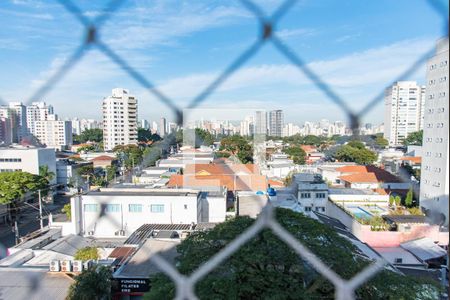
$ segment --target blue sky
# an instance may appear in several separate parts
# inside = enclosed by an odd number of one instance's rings
[[[281,20],[276,29],[277,35],[345,99],[351,108],[358,110],[421,55],[433,47],[436,40],[443,34],[441,17],[423,0],[382,0],[372,1],[300,0]],[[102,40],[106,43],[182,108],[258,37],[260,27],[254,16],[238,1],[181,1],[163,0],[159,1],[135,0],[125,2],[105,24],[100,33]],[[0,60],[2,67],[0,78],[2,85],[0,96],[5,101],[26,101],[33,93],[67,58],[84,37],[83,27],[57,1],[35,0],[0,0]],[[286,121],[300,124],[306,121],[316,121],[323,118],[346,121],[345,115],[269,43],[202,104],[200,108],[284,109]],[[42,100],[52,104],[61,117],[81,117],[101,119],[101,99],[110,94],[112,88],[119,87],[127,88],[139,98],[139,116],[151,121],[165,115],[170,120],[173,115],[169,109],[146,91],[97,50],[91,50]],[[107,1],[74,1],[88,18],[98,16]],[[383,104],[381,103],[362,121],[377,123],[383,122]],[[273,0],[254,1],[268,14],[274,11],[282,1]],[[409,78],[424,83],[425,71],[423,67]]]

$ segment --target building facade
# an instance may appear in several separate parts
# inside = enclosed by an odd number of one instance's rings
[[[283,111],[281,110],[274,110],[269,112],[268,117],[269,115],[269,123],[268,121],[269,129],[269,134],[270,136],[274,136],[281,137],[283,133],[284,122],[284,118]]]
[[[26,109],[26,125],[29,133],[33,135],[35,135],[35,125],[37,121],[43,121],[48,120],[49,115],[54,115],[54,111],[53,106],[49,105],[48,105],[44,102],[32,102],[31,105],[27,106]]]
[[[257,111],[256,110],[255,115],[254,134],[259,135],[267,135],[267,127],[268,129],[267,120],[267,112],[265,111]]]
[[[161,117],[160,121],[159,130],[159,134],[162,138],[163,137],[166,135],[167,131],[167,123],[165,118],[163,117]]]
[[[425,100],[425,86],[420,86],[414,81],[400,81],[385,90],[385,94],[384,137],[388,140],[390,145],[393,146],[400,145],[407,137],[411,133],[423,129],[424,106]]]
[[[56,174],[56,163],[55,150],[50,148],[31,148],[19,146],[14,147],[4,147],[0,148],[0,172],[9,172],[20,171],[27,172],[32,174],[39,175],[39,167],[44,165],[48,166],[49,171]],[[51,183],[56,183],[56,178],[54,178]]]
[[[56,115],[50,115],[47,120],[37,121],[34,124],[34,135],[39,141],[42,144],[49,148],[54,148],[60,150],[70,149],[72,142],[72,125],[70,121],[57,120]]]
[[[449,69],[448,65],[449,61],[449,40],[445,38],[438,41],[436,51],[436,55],[429,59],[427,66],[427,91],[425,103],[424,133],[423,135],[422,158],[420,196],[420,206],[430,213],[430,216],[435,217],[439,223],[443,221],[448,227],[449,195],[449,117],[448,113],[449,107]]]
[[[118,145],[137,144],[137,100],[134,95],[129,94],[129,91],[121,88],[112,89],[112,95],[103,99],[103,130],[104,148],[107,152],[111,150]]]

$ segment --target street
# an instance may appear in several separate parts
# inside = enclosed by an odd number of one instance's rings
[[[28,208],[22,210],[20,218],[18,222],[19,236],[22,237],[30,233],[40,229],[39,214],[38,210],[31,207],[26,207]],[[51,212],[53,214],[54,218],[60,215],[62,215],[61,210],[64,205],[70,202],[70,197],[63,195],[54,195],[54,204],[49,204],[43,203],[44,226],[48,225],[47,212]],[[10,224],[0,224],[0,244],[5,248],[13,247],[16,243],[15,238],[14,226]],[[38,207],[37,203],[33,203],[33,206]]]

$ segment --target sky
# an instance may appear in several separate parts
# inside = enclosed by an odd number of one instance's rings
[[[379,0],[375,1],[347,0],[299,0],[279,21],[274,29],[278,38],[294,52],[355,111],[359,111],[423,54],[433,48],[437,39],[443,36],[443,23],[440,15],[424,0]],[[182,110],[233,61],[259,38],[261,29],[258,20],[240,1],[129,0],[124,2],[99,30],[100,39]],[[102,99],[110,95],[113,88],[119,87],[127,89],[138,98],[139,118],[154,121],[164,116],[169,120],[175,120],[172,110],[127,74],[96,48],[91,48],[63,78],[38,100],[30,98],[70,56],[85,38],[85,27],[56,0],[0,0],[0,79],[1,85],[0,98],[3,102],[16,101],[44,101],[53,105],[57,114],[63,118],[92,118],[100,120]],[[266,43],[259,51],[205,100],[198,107],[202,109],[231,110],[283,109],[286,121],[298,124],[323,119],[347,121],[347,115],[270,43]],[[108,1],[73,0],[85,18],[99,17]],[[362,122],[382,123],[384,106],[381,100],[373,109],[366,113]],[[267,15],[271,15],[283,1],[274,0],[253,0]],[[425,83],[425,64],[407,79]],[[448,3],[443,1],[444,5],[448,11]]]

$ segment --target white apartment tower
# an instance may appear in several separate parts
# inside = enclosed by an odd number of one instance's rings
[[[403,140],[411,133],[423,129],[424,103],[426,86],[420,86],[414,81],[400,81],[385,90],[385,112],[384,121],[385,127],[384,136],[389,142],[389,144],[393,146],[402,144]]]
[[[276,136],[281,137],[283,132],[284,122],[283,110],[274,110],[269,112],[269,135],[272,136]]]
[[[159,134],[162,138],[163,137],[167,134],[167,123],[165,118],[163,117],[161,117],[160,122],[159,130]]]
[[[420,206],[425,210],[426,214],[434,218],[438,223],[442,222],[446,226],[448,226],[449,216],[449,123],[449,51],[449,42],[448,38],[443,38],[437,42],[436,54],[428,60],[427,67],[427,91],[425,103],[424,132],[423,139],[421,175],[420,198]]]
[[[61,150],[69,149],[72,144],[72,126],[71,121],[67,121],[59,120],[56,115],[49,115],[46,120],[36,121],[34,124],[35,137],[39,140],[40,143],[44,145],[48,148],[53,148]]]
[[[267,112],[265,111],[256,111],[255,115],[254,134],[257,135],[267,135],[267,127],[268,129],[267,122]]]
[[[32,104],[27,106],[26,109],[26,125],[29,133],[33,135],[35,135],[35,125],[37,121],[43,121],[48,120],[48,116],[54,114],[53,106],[49,105],[48,105],[44,102],[32,102]]]
[[[129,94],[129,91],[121,88],[116,88],[112,90],[112,95],[103,99],[103,129],[104,149],[108,151],[113,149],[117,145],[137,144],[137,100],[134,95]]]

